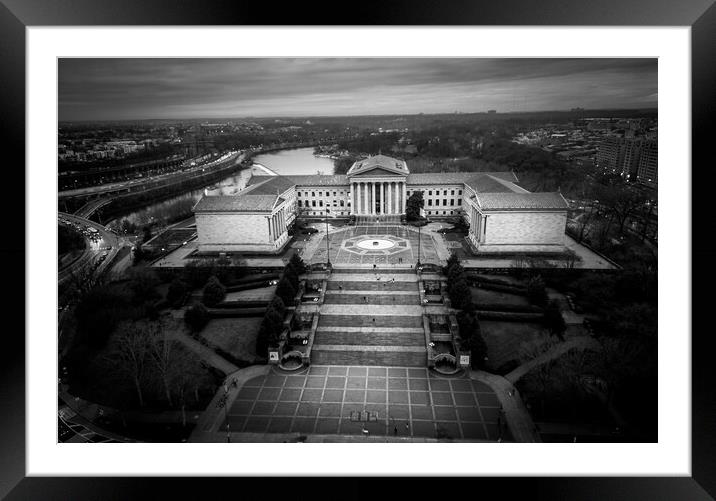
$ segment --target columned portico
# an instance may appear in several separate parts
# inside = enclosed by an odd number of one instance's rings
[[[405,181],[401,179],[390,179],[386,180],[378,179],[367,179],[359,181],[351,181],[350,185],[353,190],[353,196],[351,197],[352,211],[353,215],[399,215],[405,213],[407,196],[407,186]]]

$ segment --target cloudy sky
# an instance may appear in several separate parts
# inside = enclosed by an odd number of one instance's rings
[[[263,58],[259,59],[61,59],[59,63],[59,117],[60,121],[162,118],[196,118],[261,116],[310,116],[463,112],[477,112],[495,109],[501,112],[520,111],[562,110],[578,107],[594,109],[655,107],[657,103],[657,59],[455,59],[451,58],[291,59]]]

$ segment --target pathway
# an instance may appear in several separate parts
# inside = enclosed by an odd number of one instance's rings
[[[239,370],[239,368],[218,355],[212,350],[183,332],[172,331],[170,337],[180,342],[189,349],[199,356],[202,361],[227,375],[235,372]]]
[[[579,350],[583,350],[590,349],[595,351],[599,349],[599,343],[591,337],[580,336],[568,339],[553,347],[548,351],[529,361],[524,363],[506,375],[504,378],[514,385],[521,378],[533,369],[550,361],[560,357],[569,351],[574,349]]]
[[[542,441],[535,425],[519,394],[518,390],[505,378],[501,376],[482,371],[470,371],[470,377],[487,385],[493,390],[499,401],[511,434],[515,442],[522,442],[533,443]]]

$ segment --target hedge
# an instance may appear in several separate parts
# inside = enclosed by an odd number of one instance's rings
[[[487,311],[478,311],[478,320],[490,320],[507,321],[522,322],[527,321],[538,322],[542,322],[544,317],[543,313],[527,313],[509,312]]]
[[[234,300],[226,301],[226,300],[214,306],[213,308],[218,309],[245,308],[266,308],[270,302],[266,300]]]
[[[527,293],[525,288],[520,288],[515,286],[499,285],[495,284],[481,283],[470,278],[469,281],[472,286],[481,288],[481,289],[499,292],[505,292],[517,295],[525,296]]]
[[[210,318],[226,318],[249,317],[260,317],[264,315],[266,311],[266,308],[248,308],[226,309],[212,308],[208,310]]]
[[[506,312],[525,313],[536,313],[543,314],[545,309],[532,305],[518,305],[498,303],[476,303],[475,306],[478,311]]]
[[[472,273],[467,272],[468,279],[483,284],[488,284],[501,285],[519,288],[527,290],[525,286],[517,285],[507,280],[501,279],[499,278],[485,277]]]

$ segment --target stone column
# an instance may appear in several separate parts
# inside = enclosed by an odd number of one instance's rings
[[[376,200],[378,203],[377,205],[377,209],[376,213],[383,216],[384,212],[383,206],[384,200],[384,196],[383,191],[384,187],[384,183],[380,182],[378,182],[377,184],[376,182],[377,188],[377,196]]]
[[[393,211],[393,207],[392,196],[393,198],[392,181],[387,184],[388,191],[388,195],[387,199],[388,203],[387,213],[392,215]]]
[[[381,199],[380,206],[380,211],[382,215],[385,215],[387,211],[387,199],[386,195],[387,191],[387,186],[385,182],[381,182],[380,187],[380,195]]]
[[[270,243],[271,242],[273,242],[271,227],[271,219],[270,215],[267,219],[268,233]]]
[[[376,198],[375,195],[376,191],[376,187],[375,183],[370,183],[371,185],[371,190],[370,209],[369,214],[373,215],[374,213],[375,215],[375,202]]]
[[[405,213],[407,208],[407,183],[403,181],[402,186],[402,213]]]

